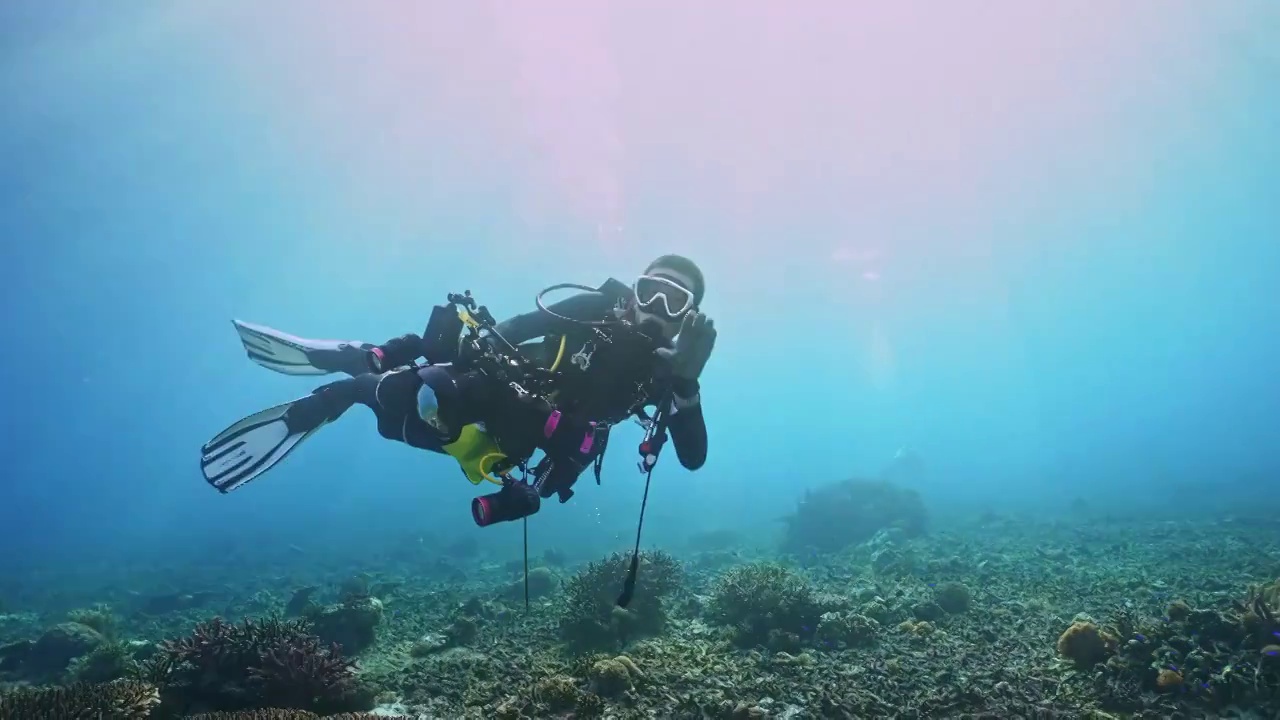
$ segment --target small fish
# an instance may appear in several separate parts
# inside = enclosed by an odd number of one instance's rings
[[[1147,642],[1147,640],[1146,636],[1140,633],[1136,633],[1135,638],[1139,640],[1141,642]]]
[[[1280,638],[1280,631],[1273,631],[1273,636]]]

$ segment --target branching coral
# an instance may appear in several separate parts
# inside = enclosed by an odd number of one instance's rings
[[[135,667],[127,646],[120,642],[107,642],[95,648],[87,654],[73,660],[68,669],[68,674],[78,682],[97,683],[107,682],[125,677]]]
[[[800,554],[811,549],[830,553],[869,539],[883,528],[898,528],[908,537],[919,535],[925,530],[926,514],[922,501],[915,491],[902,488],[885,481],[851,479],[807,492],[792,515],[786,518],[787,525],[783,541],[783,550]]]
[[[1280,609],[1280,579],[1269,585],[1250,588],[1248,600],[1239,605],[1240,614],[1239,621],[1246,632],[1253,637],[1254,645],[1259,646],[1274,642],[1276,632],[1280,630],[1280,620],[1276,617]]]
[[[160,652],[144,669],[145,675],[163,683],[166,703],[225,710],[271,707],[311,710],[319,712],[364,709],[372,704],[356,681],[353,661],[343,656],[336,647],[323,648],[305,621],[283,621],[274,617],[261,622],[247,620],[237,626],[216,618],[197,627],[189,637],[164,643]]]
[[[98,604],[92,607],[74,610],[68,613],[67,620],[91,628],[107,639],[113,639],[116,635],[119,624],[119,620],[112,611],[110,607],[104,604]]]
[[[132,681],[117,681],[109,683],[93,684],[82,683],[64,686],[24,688],[0,694],[0,720],[32,720],[38,718],[56,718],[60,720],[96,720],[100,718],[110,718],[122,720],[140,720],[148,717],[160,700],[157,689],[149,684]]]
[[[329,715],[321,716],[305,710],[283,710],[277,707],[273,707],[268,710],[244,710],[236,712],[207,712],[201,715],[188,715],[186,720],[405,720],[392,715],[373,715],[368,712],[341,712],[337,715]]]
[[[808,581],[779,564],[758,562],[733,568],[721,576],[714,591],[709,608],[711,617],[716,622],[734,627],[738,644],[747,645],[761,644],[775,647],[798,644],[798,639],[811,634],[823,612]]]
[[[639,572],[633,601],[625,610],[616,606],[616,600],[629,566],[631,556],[619,553],[589,565],[565,585],[565,599],[559,625],[561,638],[572,652],[588,652],[613,649],[631,639],[658,634],[666,623],[662,599],[678,588],[682,577],[681,565],[670,555],[661,551],[641,552]]]

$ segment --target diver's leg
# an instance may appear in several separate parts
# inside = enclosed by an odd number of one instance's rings
[[[449,367],[433,366],[425,368],[404,369],[378,374],[365,374],[343,382],[352,385],[355,401],[370,408],[377,419],[379,434],[386,438],[403,442],[417,448],[444,453],[443,447],[457,439],[462,427],[479,419],[479,386],[472,377]]]
[[[235,320],[234,324],[250,359],[256,363],[274,371],[291,375],[321,375],[333,373],[342,373],[353,376],[405,366],[423,356],[425,342],[421,336],[410,333],[392,339],[381,345],[358,341],[320,340],[299,337],[265,326]]]

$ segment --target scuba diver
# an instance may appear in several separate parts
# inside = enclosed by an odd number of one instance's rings
[[[407,334],[380,345],[351,341],[309,340],[238,320],[234,322],[251,361],[288,376],[344,373],[350,377],[321,386],[305,397],[261,411],[232,425],[203,446],[201,466],[206,481],[221,492],[231,492],[275,466],[313,434],[358,403],[373,410],[380,436],[424,450],[452,455],[473,485],[488,481],[502,486],[501,490],[472,500],[473,517],[480,526],[527,517],[539,509],[541,500],[554,494],[565,503],[582,471],[594,464],[597,483],[610,427],[635,416],[649,431],[641,448],[641,470],[651,469],[668,428],[681,465],[694,471],[704,464],[708,446],[698,381],[717,340],[713,321],[698,310],[706,288],[702,273],[692,260],[667,254],[652,262],[631,286],[612,278],[598,288],[571,284],[554,285],[538,295],[537,309],[499,323],[467,293],[449,296],[449,304],[435,307],[424,335]],[[570,288],[582,291],[547,307],[541,300],[548,292]],[[527,462],[538,449],[545,455],[531,470]],[[531,481],[516,480],[511,473],[518,468]],[[661,437],[650,447],[661,417]],[[652,418],[644,408],[656,407]]]

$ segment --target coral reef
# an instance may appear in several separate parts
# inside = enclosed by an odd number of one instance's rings
[[[413,718],[1037,718],[1280,717],[1280,525],[1194,518],[1183,521],[977,516],[971,523],[953,518],[938,531],[908,539],[905,530],[881,527],[871,539],[837,554],[776,555],[767,547],[716,553],[724,569],[681,554],[674,581],[662,584],[660,633],[640,633],[648,580],[658,580],[662,563],[649,557],[631,610],[614,610],[627,555],[578,568],[577,586],[552,591],[550,600],[524,608],[523,597],[506,594],[523,560],[483,544],[463,575],[441,567],[434,559],[379,551],[376,539],[350,556],[284,551],[278,564],[259,563],[264,552],[246,553],[221,569],[204,564],[185,579],[173,570],[148,576],[145,569],[94,588],[25,585],[19,619],[0,622],[0,681],[30,681],[24,672],[42,634],[47,648],[68,644],[75,656],[50,677],[111,677],[127,667],[136,687],[159,686],[161,704],[150,707],[150,719],[175,720],[202,712],[207,720],[368,718],[316,700],[331,684],[313,681],[336,662],[340,684],[358,682],[362,709]],[[160,616],[140,614],[131,599],[185,587],[217,587],[224,618],[255,617],[283,606],[299,586],[332,589],[363,567],[368,570],[342,592],[342,602],[377,596],[384,604],[375,640],[361,655],[359,674],[314,637],[291,653],[262,656],[273,635],[315,635],[307,620],[246,634],[239,624],[199,633],[186,649],[199,657],[189,662],[171,652],[173,641],[135,668],[155,640],[184,636],[202,616],[195,607]],[[595,652],[565,654],[563,614],[574,593],[596,621]],[[35,702],[67,704],[67,697],[103,692],[98,685],[19,689],[3,696],[1,718]],[[75,622],[53,631],[68,608],[98,606],[133,609],[116,617],[113,640]],[[301,690],[270,690],[262,673],[282,677]]]
[[[639,572],[633,601],[626,610],[617,606],[616,599],[630,564],[630,555],[618,553],[590,564],[567,583],[559,623],[560,637],[570,652],[579,653],[615,649],[631,640],[661,633],[666,621],[663,599],[678,588],[682,577],[681,565],[670,554],[660,551],[641,552]]]
[[[962,613],[968,611],[972,605],[972,595],[968,587],[960,583],[951,581],[943,583],[937,586],[934,595],[934,600],[943,611],[950,614]]]
[[[90,627],[77,622],[64,622],[49,628],[38,638],[23,658],[21,671],[29,677],[41,680],[59,678],[73,660],[90,653],[107,641],[102,635]]]
[[[528,594],[531,599],[539,599],[549,596],[559,588],[560,584],[559,579],[551,569],[546,567],[534,567],[529,570],[527,581]],[[524,600],[526,585],[524,577],[512,582],[505,591],[504,597],[513,600]]]
[[[285,621],[275,618],[232,625],[217,618],[196,627],[189,637],[164,642],[158,655],[146,663],[141,673],[161,687],[165,707],[227,711],[269,707],[331,712],[368,709],[372,704],[370,693],[357,682],[352,661],[343,656],[336,647],[325,649],[305,621]]]
[[[816,636],[819,641],[828,647],[842,648],[864,646],[874,643],[880,629],[880,622],[860,614],[846,611],[847,612],[827,612],[822,615],[817,625]]]
[[[303,616],[311,622],[312,631],[323,643],[337,645],[344,654],[357,655],[374,645],[377,629],[383,618],[383,603],[378,598],[365,594],[353,592],[348,589],[340,603],[325,607],[310,605]]]
[[[782,545],[784,551],[799,554],[810,552],[833,552],[870,539],[881,529],[896,528],[907,538],[918,536],[925,530],[926,512],[918,493],[882,480],[851,479],[807,491],[792,514],[785,518],[786,526]]]
[[[1060,635],[1057,644],[1058,653],[1064,657],[1071,660],[1079,667],[1088,668],[1103,660],[1116,649],[1117,640],[1115,636],[1101,629],[1093,622],[1086,620],[1077,620]]]
[[[97,604],[92,607],[74,610],[67,614],[67,621],[80,624],[89,627],[108,640],[115,638],[118,630],[119,620],[108,605],[102,604]]]
[[[340,712],[336,715],[320,715],[304,710],[284,710],[274,707],[267,710],[243,710],[235,712],[203,712],[199,715],[188,715],[185,720],[397,720],[399,716],[395,715],[373,714],[369,712]]]
[[[633,688],[636,681],[644,676],[632,659],[626,656],[618,656],[614,658],[598,660],[592,664],[589,673],[591,691],[603,697],[614,697]]]
[[[733,628],[735,638],[740,645],[763,645],[776,649],[797,647],[802,639],[810,634],[823,613],[807,580],[782,565],[768,562],[757,562],[732,568],[721,576],[710,599],[709,614],[713,621]]]
[[[317,605],[313,599],[313,595],[320,587],[312,585],[295,589],[292,594],[285,608],[284,613],[286,617],[298,617],[315,611]]]
[[[103,683],[126,677],[133,671],[136,665],[128,645],[114,641],[101,644],[88,653],[73,660],[67,668],[67,674],[77,682],[88,683]]]
[[[93,684],[85,683],[46,687],[25,687],[0,694],[0,720],[33,720],[40,718],[63,720],[98,720],[103,717],[119,720],[139,720],[149,717],[153,709],[160,701],[157,689],[151,684],[132,681],[117,681],[109,683]]]

